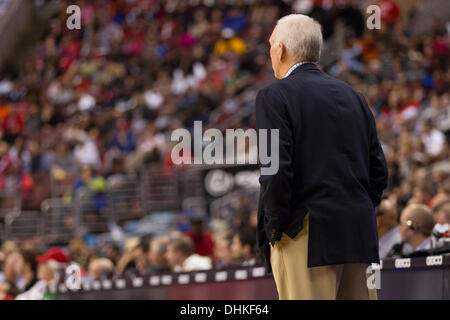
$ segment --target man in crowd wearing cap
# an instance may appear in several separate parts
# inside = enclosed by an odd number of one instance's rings
[[[48,250],[45,254],[41,256],[37,256],[38,268],[38,276],[39,280],[32,288],[17,296],[15,300],[41,300],[49,298],[46,294],[50,285],[54,285],[58,282],[59,278],[59,273],[62,268],[68,264],[69,260],[67,254],[63,250],[55,247]]]

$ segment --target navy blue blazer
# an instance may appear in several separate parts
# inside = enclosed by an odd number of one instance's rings
[[[363,96],[347,84],[324,73],[314,63],[305,63],[294,70],[289,76],[270,85],[260,91],[256,98],[256,129],[279,129],[279,171],[273,175],[260,175],[261,186],[258,213],[257,246],[265,259],[267,271],[271,272],[269,243],[273,244],[280,239],[283,232],[293,239],[300,231],[304,217],[309,211],[308,267],[338,264],[379,262],[377,228],[374,208],[381,202],[382,193],[387,185],[387,167],[385,157],[378,139],[374,117]],[[270,134],[268,146],[270,151]]]

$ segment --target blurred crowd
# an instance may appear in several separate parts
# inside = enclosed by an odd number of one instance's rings
[[[341,1],[252,1],[102,0],[94,1],[80,0],[82,29],[69,31],[66,27],[68,1],[58,1],[58,8],[32,58],[28,60],[22,72],[5,71],[0,77],[0,191],[4,194],[20,190],[23,208],[39,209],[42,200],[50,196],[49,179],[61,180],[73,176],[72,191],[84,185],[92,190],[99,208],[106,205],[102,192],[119,183],[125,174],[137,172],[144,166],[156,164],[172,170],[170,133],[180,127],[192,130],[194,121],[201,120],[204,128],[254,128],[254,100],[257,90],[274,81],[269,58],[269,36],[278,18],[292,12],[308,13],[322,24],[325,42],[320,66],[324,71],[347,82],[365,96],[376,118],[378,133],[389,167],[389,185],[377,214],[381,258],[418,251],[432,247],[432,234],[436,224],[444,226],[449,223],[450,183],[450,72],[449,67],[450,33],[449,26],[435,18],[424,35],[414,31],[423,1],[410,1],[407,10],[393,0],[377,1],[382,9],[381,30],[366,30],[364,1],[349,0]],[[126,244],[109,244],[99,248],[90,248],[80,239],[74,239],[65,251],[54,247],[48,251],[31,241],[21,243],[7,242],[3,245],[0,258],[3,263],[0,298],[43,296],[41,288],[57,280],[59,267],[73,260],[81,265],[85,280],[126,275],[132,276],[162,272],[218,268],[231,264],[252,265],[258,262],[254,250],[254,207],[244,209],[242,221],[227,222],[223,232],[209,231],[209,221],[191,221],[189,231],[172,230],[167,236],[143,237]],[[2,198],[2,209],[8,206],[6,198]]]
[[[224,232],[212,232],[206,227],[204,219],[193,217],[190,221],[189,231],[183,232],[176,229],[168,231],[167,235],[158,236],[148,235],[130,238],[121,244],[108,242],[101,246],[90,247],[80,238],[71,240],[67,248],[51,247],[46,251],[34,241],[26,241],[20,244],[12,241],[6,241],[1,248],[0,255],[1,270],[0,275],[0,300],[29,300],[52,299],[56,296],[50,293],[48,288],[66,279],[66,270],[70,264],[75,263],[81,268],[77,274],[83,283],[91,283],[97,280],[115,279],[119,277],[130,278],[179,272],[228,268],[235,266],[252,266],[261,264],[255,253],[255,225],[249,223],[240,225],[236,233]],[[249,222],[255,220],[254,216]]]

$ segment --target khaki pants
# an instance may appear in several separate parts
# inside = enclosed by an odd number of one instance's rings
[[[271,246],[271,261],[272,269],[280,300],[315,300],[356,299],[377,300],[376,289],[368,289],[366,269],[369,265],[365,263],[345,264],[307,268],[308,244],[308,233],[309,213],[305,216],[304,223],[304,227],[297,236],[293,239],[283,233],[281,240],[276,242],[274,246]]]

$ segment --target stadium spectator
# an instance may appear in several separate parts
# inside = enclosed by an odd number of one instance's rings
[[[118,148],[123,154],[128,154],[136,150],[136,143],[135,138],[133,134],[129,129],[129,125],[125,119],[118,119],[117,123],[117,127],[118,131],[108,145],[108,148],[111,149]]]
[[[22,292],[27,291],[36,284],[38,280],[37,273],[37,268],[38,264],[36,260],[37,255],[35,252],[28,250],[23,250],[19,252],[18,258],[14,265],[15,273],[15,279],[17,288]]]
[[[268,48],[263,40],[280,15],[296,9],[315,16],[322,24],[333,52],[323,54],[323,68],[339,78],[349,82],[365,95],[376,116],[383,147],[391,152],[390,171],[390,186],[393,192],[405,178],[437,160],[435,154],[440,153],[438,159],[448,159],[448,142],[443,141],[442,134],[448,134],[450,127],[450,104],[448,90],[449,37],[444,24],[436,20],[432,31],[424,35],[414,34],[415,17],[402,10],[396,0],[380,1],[383,24],[381,30],[370,32],[364,29],[364,5],[353,1],[333,3],[311,2],[311,6],[298,8],[298,3],[267,1],[228,6],[218,2],[212,7],[202,5],[190,8],[192,15],[186,16],[180,28],[176,17],[185,12],[184,4],[175,3],[135,1],[126,5],[117,5],[108,0],[101,3],[82,2],[83,30],[67,32],[64,28],[51,28],[37,44],[35,54],[27,64],[27,72],[0,75],[0,123],[5,143],[6,156],[0,151],[0,185],[26,185],[34,207],[44,199],[41,188],[33,188],[26,176],[20,177],[21,172],[29,173],[31,169],[46,172],[49,160],[60,177],[66,172],[75,173],[79,178],[82,172],[74,169],[74,165],[92,167],[101,176],[110,175],[113,159],[118,159],[129,172],[135,172],[150,162],[161,164],[162,159],[170,160],[170,132],[178,126],[191,129],[194,120],[202,120],[214,127],[253,127],[255,122],[251,115],[254,91],[270,82],[270,66],[263,57]],[[432,120],[434,130],[421,134],[422,123],[428,119]],[[50,25],[61,24],[65,12],[55,13]],[[343,44],[339,34],[339,20],[344,22]],[[411,8],[411,12],[422,10],[417,2]],[[422,153],[431,154],[431,160],[422,158]],[[335,52],[336,56],[332,63],[326,62]]]
[[[61,141],[55,146],[55,150],[53,154],[52,165],[52,170],[56,170],[58,169],[68,173],[75,173],[76,166],[75,157],[71,154],[69,149],[67,143]]]
[[[83,239],[79,238],[74,238],[70,240],[68,247],[68,252],[69,258],[71,262],[74,262],[81,266],[82,266],[86,265],[90,257],[90,254]]]
[[[1,267],[2,267],[0,275],[0,281],[3,282],[8,282],[6,281],[12,282],[15,287],[14,277],[15,278],[14,274],[13,261],[11,252],[7,252],[9,253],[4,254],[2,258],[2,262]]]
[[[93,140],[91,136],[84,132],[80,132],[75,140],[76,142],[74,150],[74,156],[77,163],[80,167],[90,167],[96,169],[100,169],[100,157],[96,143]]]
[[[214,242],[215,243],[214,248],[214,267],[217,269],[221,269],[233,264],[233,258],[231,248],[232,240],[233,238],[231,234],[225,234],[221,235],[216,235]]]
[[[435,224],[435,221],[429,208],[422,204],[411,204],[403,210],[400,219],[400,231],[402,240],[413,248],[413,251],[426,250],[431,249],[431,233]]]
[[[11,281],[3,281],[5,282],[0,282],[0,300],[14,300],[15,298],[20,292]]]
[[[133,250],[133,249],[129,247],[123,251],[121,256],[116,265],[116,274],[117,274],[129,277],[134,277],[139,274],[134,261]]]
[[[450,200],[449,200],[442,203],[435,208],[434,207],[433,214],[434,218],[437,224],[439,224],[443,225],[448,224],[450,225]]]
[[[69,259],[66,253],[60,248],[55,247],[50,249],[43,255],[35,257],[38,263],[38,282],[28,290],[20,294],[16,298],[16,300],[32,300],[53,299],[54,295],[48,292],[49,285],[57,285],[58,281],[59,281],[61,272],[69,262]]]
[[[125,182],[126,176],[124,168],[124,162],[122,158],[117,157],[112,159],[111,170],[106,174],[107,180],[107,185],[108,189],[116,189],[120,190],[121,185]]]
[[[108,243],[106,246],[105,251],[105,257],[112,261],[114,265],[117,265],[121,255],[120,247],[116,244],[112,243]]]
[[[156,237],[152,239],[150,243],[150,247],[148,253],[148,259],[149,265],[147,269],[147,273],[149,274],[170,273],[170,268],[167,262],[166,257],[167,246],[168,242],[168,238],[164,236]]]
[[[116,272],[127,277],[131,277],[142,276],[146,274],[148,265],[148,260],[149,240],[146,236],[140,239],[138,238],[131,238],[128,242],[124,251],[116,266]]]
[[[93,258],[89,263],[87,276],[92,280],[96,280],[111,279],[113,278],[114,270],[114,266],[112,262],[112,261],[107,258]]]
[[[75,180],[73,184],[72,193],[72,197],[79,197],[81,203],[87,210],[92,211],[89,213],[98,213],[102,209],[106,207],[106,193],[107,188],[105,179],[94,171],[89,167],[83,167],[81,174],[81,178]]]
[[[256,261],[255,254],[256,239],[255,235],[256,233],[256,229],[250,228],[242,228],[239,232],[233,236],[231,247],[232,258],[235,263],[245,266],[250,266],[255,265]]]
[[[397,227],[399,218],[397,211],[397,209],[390,200],[386,199],[382,201],[377,209],[376,215],[378,232],[379,242],[379,253],[380,259],[384,259],[395,244],[402,242],[402,239],[399,231]]]
[[[208,270],[212,268],[211,259],[208,257],[203,257],[199,255],[194,253],[194,246],[192,241],[189,237],[185,236],[180,237],[175,239],[170,240],[167,246],[166,258],[170,267],[171,267],[174,272],[183,272],[201,270]]]
[[[204,223],[203,218],[198,218],[194,217],[190,219],[190,230],[186,232],[187,236],[193,241],[194,245],[194,253],[203,256],[207,256],[211,258],[213,257],[213,252],[214,244],[212,236],[209,230],[206,229]]]
[[[432,157],[439,156],[443,149],[445,140],[445,137],[443,133],[433,127],[432,121],[428,120],[424,123],[423,135],[422,133],[422,138],[425,148],[426,154]]]
[[[133,252],[134,261],[138,272],[140,275],[144,275],[147,273],[148,263],[148,254],[151,238],[146,236],[140,238],[139,243],[134,249]]]

